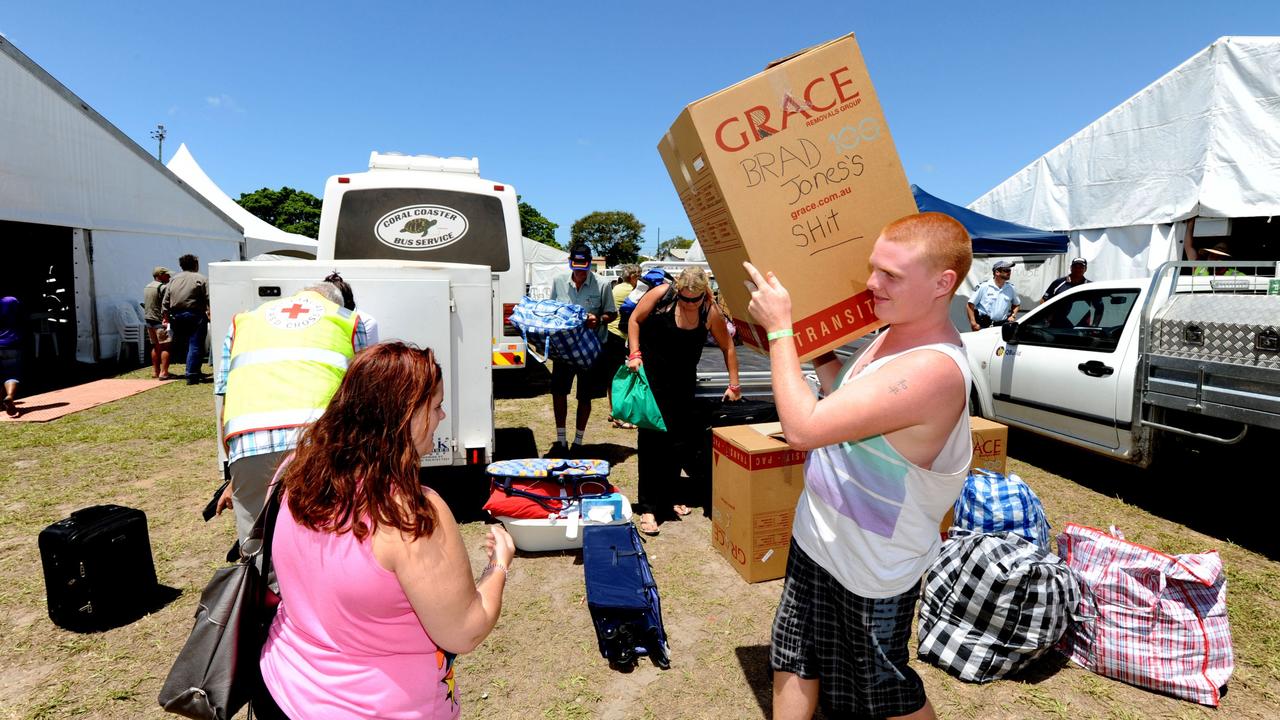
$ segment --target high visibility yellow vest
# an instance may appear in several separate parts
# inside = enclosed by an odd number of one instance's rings
[[[233,320],[233,335],[223,412],[223,439],[248,432],[303,426],[319,417],[339,385],[354,354],[354,339],[357,320],[353,313],[309,290],[289,297],[265,303],[253,311],[237,314]]]

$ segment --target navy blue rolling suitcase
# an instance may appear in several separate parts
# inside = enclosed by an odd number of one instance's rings
[[[662,621],[659,595],[641,539],[634,526],[629,523],[621,525],[588,525],[583,530],[583,557],[588,606],[596,632],[601,654],[614,665],[624,667],[634,665],[639,656],[647,656],[662,670],[670,667],[669,647]]]

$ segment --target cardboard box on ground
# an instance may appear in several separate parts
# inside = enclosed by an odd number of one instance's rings
[[[712,449],[713,453],[712,544],[749,583],[780,578],[785,571],[795,507],[803,486],[803,464],[807,453],[790,448],[780,436],[781,424],[776,422],[718,428],[713,430]]]
[[[806,453],[789,447],[782,436],[780,422],[717,428],[713,430],[712,511],[712,544],[748,583],[781,578],[785,572],[795,508],[804,483],[803,472]],[[971,466],[1006,473],[1008,427],[976,416],[970,419],[973,448]],[[949,509],[941,524],[941,534],[945,537],[954,516]]]
[[[880,327],[867,286],[869,253],[883,225],[917,210],[880,105],[852,33],[771,64],[763,72],[687,106],[658,145],[660,153],[744,342],[767,353],[766,332],[751,319],[742,261],[748,260],[763,272],[772,270],[791,293],[797,348],[804,361]]]

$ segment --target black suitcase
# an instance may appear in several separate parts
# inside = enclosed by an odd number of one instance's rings
[[[693,481],[690,488],[684,493],[685,503],[710,508],[712,464],[713,456],[711,449],[713,429],[719,427],[775,422],[779,419],[775,404],[770,401],[744,399],[734,402],[723,402],[718,398],[696,398],[695,410],[700,420],[699,441],[692,452],[690,475]]]
[[[648,656],[654,664],[663,669],[670,668],[670,653],[662,620],[659,594],[640,538],[633,523],[619,525],[589,525],[583,528],[583,563],[588,606],[596,632],[600,653],[615,667],[625,669],[634,666],[639,656]]]
[[[717,399],[702,411],[706,413],[706,425],[708,429],[718,427],[774,422],[778,421],[778,414],[775,404],[770,401],[744,399],[734,402],[723,402]]]
[[[114,505],[100,505],[79,510],[42,530],[38,539],[44,574],[49,616],[58,626],[79,631],[106,629],[137,619],[151,607],[157,595],[158,588],[147,528],[146,514],[140,510]]]

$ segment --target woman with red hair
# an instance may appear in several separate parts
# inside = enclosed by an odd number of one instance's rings
[[[358,353],[322,416],[303,433],[294,456],[281,473],[283,495],[273,536],[272,557],[282,600],[260,658],[265,691],[254,701],[254,713],[262,717],[387,718],[417,719],[456,718],[459,710],[452,667],[454,655],[474,650],[493,628],[499,616],[506,576],[514,555],[513,541],[501,526],[494,525],[485,543],[490,562],[476,582],[459,529],[446,503],[418,480],[419,458],[432,449],[435,429],[444,416],[442,372],[431,350],[385,342]]]

